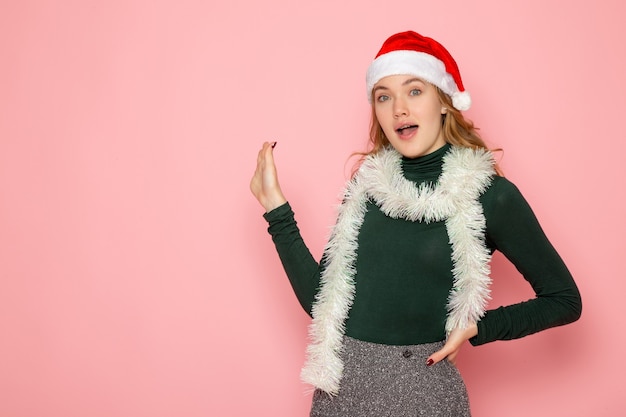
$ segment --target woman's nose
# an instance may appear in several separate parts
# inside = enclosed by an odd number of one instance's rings
[[[408,115],[408,108],[405,101],[401,99],[398,99],[394,101],[394,116],[397,117],[404,116]]]

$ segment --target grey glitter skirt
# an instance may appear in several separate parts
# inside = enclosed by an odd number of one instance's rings
[[[310,417],[414,417],[418,416],[435,417],[470,417],[469,402],[465,385],[457,368],[445,360],[428,367],[425,363],[428,357],[443,346],[443,342],[404,346],[394,346],[371,343],[345,337],[343,353],[344,369],[338,396],[332,397],[318,389],[314,393]]]

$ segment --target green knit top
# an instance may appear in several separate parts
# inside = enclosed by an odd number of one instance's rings
[[[445,339],[446,305],[453,282],[451,252],[445,222],[424,223],[386,217],[374,202],[367,202],[367,210],[358,237],[355,282],[356,294],[346,322],[345,334],[359,340],[392,345],[422,344]],[[569,323],[577,319],[581,312],[581,297],[569,271],[545,235],[531,209],[517,188],[504,177],[495,177],[491,185],[480,198],[486,220],[485,243],[492,252],[497,250],[510,260],[533,288],[537,297],[524,302],[487,311],[478,324],[478,335],[470,340],[473,345],[522,337],[544,329]],[[321,272],[324,267],[324,256],[319,264],[312,256],[302,239],[289,202],[263,215],[269,223],[269,231],[295,293],[305,311],[310,314],[319,286]],[[414,159],[402,158],[402,169],[405,177],[417,184],[425,182],[435,183],[442,171],[443,157],[451,147],[447,145],[430,154]]]

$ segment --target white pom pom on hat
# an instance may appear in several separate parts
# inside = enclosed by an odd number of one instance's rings
[[[471,98],[469,94],[464,88],[458,67],[450,53],[440,44],[436,41],[412,31],[394,34],[386,40],[367,71],[366,80],[368,100],[372,100],[372,91],[375,84],[383,78],[392,75],[414,75],[438,87],[452,98],[453,106],[458,110],[468,110],[471,105]]]

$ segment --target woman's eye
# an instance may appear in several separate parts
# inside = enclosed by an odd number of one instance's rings
[[[388,100],[389,98],[389,97],[385,95],[381,95],[379,96],[378,96],[376,100],[379,102],[383,102]]]
[[[410,91],[410,95],[415,96],[419,95],[421,94],[421,90],[419,89],[413,89]]]

